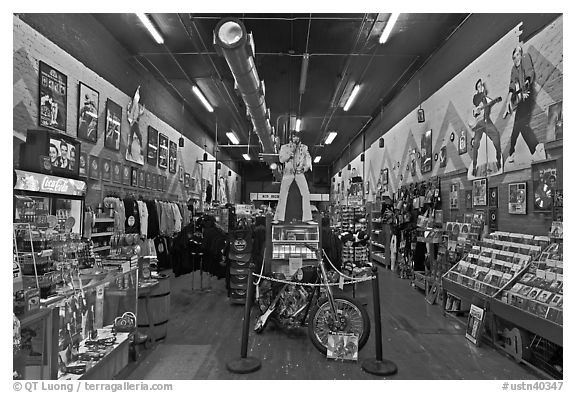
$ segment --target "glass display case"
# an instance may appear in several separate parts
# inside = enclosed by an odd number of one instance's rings
[[[315,250],[319,250],[321,246],[320,232],[318,225],[296,225],[272,225],[271,236],[270,256],[271,262],[270,267],[272,272],[282,273],[289,277],[299,266],[309,266],[317,264],[317,255]]]

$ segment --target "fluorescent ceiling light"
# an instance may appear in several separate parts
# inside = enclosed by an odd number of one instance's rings
[[[316,163],[320,162],[321,158],[321,156],[316,156],[314,160],[314,163]]]
[[[227,132],[226,135],[231,142],[236,145],[240,144],[239,143],[239,141],[236,135],[232,132]]]
[[[248,154],[244,153],[243,156],[244,159],[248,161],[251,160],[250,156]]]
[[[344,111],[348,111],[349,109],[356,97],[360,88],[360,85],[356,85],[353,89],[343,109]]]
[[[163,44],[164,42],[163,38],[153,25],[148,17],[145,13],[136,13],[136,14],[140,20],[144,25],[157,43],[159,44]]]
[[[337,132],[330,132],[327,137],[325,141],[326,146],[327,145],[331,144],[337,135]]]
[[[393,28],[400,14],[401,13],[392,13],[388,21],[380,38],[379,41],[380,44],[384,44],[388,39]]]
[[[209,112],[213,112],[214,109],[213,108],[202,93],[199,88],[195,85],[193,87],[192,85],[192,90],[202,103]]]
[[[301,120],[299,117],[296,121],[295,127],[295,131],[299,132],[300,130],[301,124]]]

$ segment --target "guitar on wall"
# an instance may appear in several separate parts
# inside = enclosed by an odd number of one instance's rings
[[[502,97],[500,96],[485,104],[482,102],[474,108],[472,112],[473,116],[469,123],[470,128],[473,129],[477,126],[480,121],[485,119],[485,111],[490,108],[497,103],[502,102]]]

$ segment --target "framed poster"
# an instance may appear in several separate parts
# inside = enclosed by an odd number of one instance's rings
[[[496,187],[490,187],[489,190],[488,203],[489,207],[498,207],[498,188]]]
[[[166,180],[167,180],[166,176],[161,175],[159,176],[160,182],[160,191],[166,191]]]
[[[151,189],[152,187],[152,177],[151,173],[147,172],[146,171],[146,176],[145,185],[146,189]]]
[[[189,173],[185,173],[184,176],[184,187],[186,188],[190,188],[190,175]]]
[[[134,167],[131,167],[131,186],[136,187],[138,187],[138,168]]]
[[[533,206],[535,212],[552,212],[554,193],[558,188],[558,179],[557,175],[556,160],[543,162],[532,165],[532,175],[534,195],[533,198]]]
[[[387,168],[383,170],[382,177],[382,183],[383,185],[387,185],[389,181],[389,172],[388,168]]]
[[[184,181],[184,170],[183,166],[180,165],[179,168],[179,181],[182,182]]]
[[[527,190],[527,182],[521,182],[519,183],[510,183],[509,187],[508,210],[510,214],[527,214],[526,204]]]
[[[146,173],[141,169],[139,169],[138,174],[138,187],[141,188],[145,188],[145,183]]]
[[[111,160],[102,158],[101,161],[102,176],[102,180],[111,181],[112,169],[111,164]]]
[[[40,100],[39,107],[39,124],[41,126],[56,130],[66,133],[67,115],[67,76],[41,61],[39,63],[39,96]]]
[[[157,166],[158,158],[158,131],[149,125],[148,129],[147,152],[147,163],[153,166]]]
[[[450,186],[450,209],[453,210],[458,210],[459,208],[459,184],[457,183],[452,183]]]
[[[472,190],[473,194],[473,206],[487,206],[487,179],[486,178],[473,181],[473,186]]]
[[[127,139],[127,144],[125,156],[126,160],[140,165],[144,165],[144,153],[145,155],[144,146],[143,135],[139,127],[139,124],[136,120],[130,127]]]
[[[86,152],[81,152],[79,156],[79,176],[86,177],[87,177],[87,173],[88,157]]]
[[[198,186],[197,179],[194,177],[190,177],[190,189],[194,192],[198,192],[197,187]]]
[[[160,133],[159,136],[158,159],[158,167],[164,169],[168,168],[168,139],[165,135]]]
[[[416,160],[415,158],[411,160],[410,171],[412,177],[416,176]]]
[[[157,190],[157,175],[153,173],[150,175],[151,179],[151,189],[153,190]]]
[[[89,176],[91,179],[98,180],[100,179],[100,158],[96,156],[90,154],[89,159]]]
[[[172,141],[169,141],[169,172],[172,173],[176,173],[177,169],[177,146],[176,142]]]
[[[104,146],[108,148],[116,151],[120,151],[121,130],[122,114],[122,108],[117,104],[111,100],[107,98],[106,107],[106,114],[105,133]]]
[[[497,217],[497,210],[499,209],[494,208],[490,208],[488,213],[489,229],[492,231],[496,231],[498,230]]]
[[[120,163],[113,160],[112,165],[112,181],[115,183],[122,183],[122,168]]]
[[[424,173],[430,172],[432,169],[432,130],[430,129],[425,132],[422,136],[421,141],[421,172]]]
[[[440,162],[440,168],[442,168],[446,167],[447,162],[447,158],[446,147],[445,145],[441,147],[440,152],[440,158],[439,156]]]
[[[472,190],[465,190],[465,205],[466,209],[471,209],[472,207]]]
[[[99,106],[99,92],[80,82],[79,85],[79,96],[78,119],[78,129],[77,134],[79,139],[85,140],[93,143],[97,143]]]
[[[131,167],[128,165],[123,165],[123,169],[122,182],[124,185],[130,185],[131,183]]]
[[[563,109],[562,111],[563,101],[558,102],[553,104],[548,107],[548,112],[547,135],[547,141],[555,141],[553,140],[563,139]]]
[[[156,190],[161,191],[162,189],[162,182],[161,175],[158,174],[156,177]]]
[[[465,154],[467,151],[467,133],[465,129],[463,130],[462,130],[459,136],[458,143],[458,149],[459,155]]]

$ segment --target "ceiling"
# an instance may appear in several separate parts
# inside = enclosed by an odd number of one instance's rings
[[[153,14],[148,15],[164,38],[164,44],[157,45],[135,14],[94,14],[95,18],[109,31],[137,62],[166,86],[205,129],[218,130],[219,144],[229,144],[224,132],[233,130],[239,137],[242,148],[220,147],[234,159],[242,160],[242,154],[247,152],[248,134],[252,127],[241,97],[234,89],[234,78],[223,56],[218,53],[213,43],[213,29],[222,18],[232,16],[239,18],[253,35],[255,46],[255,63],[259,78],[265,82],[266,107],[270,109],[270,121],[281,137],[288,128],[290,115],[301,117],[303,141],[310,146],[312,155],[322,155],[320,165],[331,165],[355,137],[368,127],[373,117],[398,93],[411,77],[457,28],[469,14],[401,14],[387,42],[379,45],[379,38],[391,14]],[[301,95],[299,90],[302,61],[304,53],[310,54],[305,91]],[[192,92],[191,88],[194,83],[199,87],[215,109],[213,113],[208,112]],[[359,94],[349,110],[345,112],[342,108],[355,84],[361,84]],[[255,142],[256,134],[250,133],[250,153],[254,160],[260,148]],[[331,145],[322,145],[329,131],[335,131],[339,134]]]

